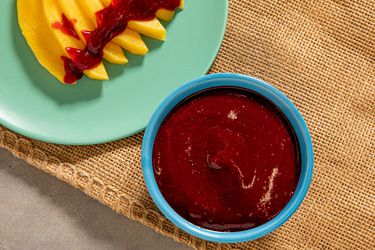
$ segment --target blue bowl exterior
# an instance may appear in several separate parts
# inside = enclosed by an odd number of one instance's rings
[[[260,80],[243,75],[227,73],[222,73],[204,76],[188,83],[177,89],[164,100],[154,113],[147,127],[144,137],[142,147],[142,165],[145,181],[149,192],[157,206],[166,217],[177,226],[191,235],[210,241],[225,243],[236,243],[254,240],[262,237],[277,229],[291,217],[299,207],[306,195],[312,179],[314,158],[312,141],[306,124],[302,116],[298,110],[294,105],[284,94],[274,87]],[[197,226],[189,222],[176,213],[169,205],[161,193],[155,180],[152,163],[152,154],[154,141],[159,128],[164,119],[174,107],[184,99],[200,91],[211,88],[224,86],[245,88],[253,91],[265,97],[274,103],[285,115],[293,127],[300,145],[301,161],[301,170],[300,179],[293,197],[287,205],[278,215],[268,222],[256,228],[238,232],[218,232],[205,229]]]

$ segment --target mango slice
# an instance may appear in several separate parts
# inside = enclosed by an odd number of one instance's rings
[[[133,30],[142,34],[150,37],[155,39],[164,41],[166,38],[166,31],[165,29],[156,17],[155,19],[148,21],[131,21],[128,23],[128,27]],[[101,0],[101,1],[105,7],[109,6],[111,4],[112,0]]]
[[[166,37],[166,31],[164,27],[162,25],[157,18],[158,18],[165,21],[171,21],[173,18],[176,12],[164,9],[159,9],[156,14],[156,18],[150,21],[133,21],[129,22],[128,27],[142,34],[150,37],[155,39],[165,41]],[[179,8],[182,9],[184,8],[184,0],[181,0],[181,2]],[[110,2],[112,0],[101,0],[104,1]]]
[[[63,33],[59,30],[52,28],[52,24],[57,21],[60,21],[62,17],[62,12],[59,6],[55,0],[43,0],[43,6],[44,16],[49,29],[56,41],[57,46],[55,47],[60,47],[62,51],[60,55],[64,55],[69,57],[65,49],[65,48],[70,47],[76,48],[83,49],[85,46],[83,42],[76,39]],[[88,70],[84,72],[87,76],[93,79],[100,80],[108,80],[108,75],[102,63],[95,68]]]
[[[111,3],[113,0],[17,0],[18,17],[19,25],[26,40],[40,64],[44,67],[63,84],[65,74],[64,63],[61,57],[64,56],[70,57],[65,49],[69,47],[84,49],[86,41],[81,31],[88,30],[94,30],[97,26],[95,13]],[[157,18],[164,20],[169,21],[173,19],[176,12],[162,9],[157,12],[155,19],[148,21],[133,21],[129,22],[128,27],[123,33],[113,39],[104,49],[104,58],[110,62],[118,64],[126,64],[128,61],[123,52],[122,48],[132,53],[140,55],[144,55],[148,53],[148,49],[140,34],[145,35],[160,40],[165,40],[166,36],[166,30]],[[66,34],[53,25],[62,21],[63,14],[74,24],[74,28],[80,39],[77,39],[72,36]],[[108,75],[102,62],[93,69],[87,70],[83,73],[93,79],[104,80],[108,80]],[[180,8],[184,8],[184,0],[181,0],[181,4]]]
[[[126,29],[125,32],[113,39],[114,43],[122,47],[128,51],[134,54],[143,55],[147,54],[148,49],[141,37],[138,33],[129,29]],[[96,28],[97,27],[96,18],[96,13],[104,8],[104,6],[100,0],[80,0],[78,2],[82,10],[85,10],[85,13],[88,19],[92,21]]]
[[[165,9],[161,9],[157,11],[156,16],[158,18],[165,21],[171,21],[173,18],[175,14],[175,13],[176,12]],[[183,9],[184,7],[184,0],[181,0],[180,7],[178,8]]]
[[[25,38],[37,59],[40,64],[45,68],[56,78],[62,83],[64,83],[65,70],[63,61],[61,60],[61,56],[67,54],[64,47],[55,45],[59,44],[54,35],[51,28],[51,23],[47,23],[43,12],[44,8],[43,5],[43,1],[37,0],[18,0],[17,3],[19,25]],[[92,74],[93,78],[100,80],[109,79],[104,67],[98,67],[87,72],[86,73]],[[61,16],[57,19],[61,21]],[[39,35],[43,33],[43,36]]]
[[[18,17],[18,21],[23,34],[27,41],[34,54],[38,60],[40,64],[48,70],[51,74],[62,82],[64,77],[65,73],[62,60],[60,58],[63,53],[62,49],[56,49],[52,36],[44,19],[40,12],[43,8],[42,2],[38,0],[23,0],[25,1],[17,0]],[[40,36],[39,34],[45,34],[44,36]],[[50,37],[48,40],[44,37]]]
[[[113,39],[112,41],[117,44],[124,48],[126,50],[133,54],[140,55],[145,55],[147,54],[149,50],[139,33],[128,28],[123,32],[123,33]]]
[[[167,21],[171,21],[173,18],[175,14],[175,13],[176,12],[165,9],[161,9],[156,12],[156,17],[162,20]]]
[[[142,34],[158,40],[165,41],[166,37],[166,30],[157,18],[152,19],[154,20],[146,21],[130,21],[127,26],[131,29],[136,31]]]
[[[75,28],[77,33],[80,37],[82,41],[86,41],[85,40],[81,32],[82,31],[86,30],[90,31],[95,29],[95,25],[87,19],[77,3],[79,1],[73,0],[58,0],[58,1],[63,13],[71,20],[76,19]],[[123,52],[121,48],[117,45],[109,43],[103,50],[104,54],[104,59],[112,63],[117,64],[126,64],[128,61]]]

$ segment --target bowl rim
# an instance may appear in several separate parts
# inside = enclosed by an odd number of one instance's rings
[[[142,168],[145,181],[148,190],[155,203],[160,210],[171,222],[184,231],[192,235],[205,240],[222,243],[237,243],[254,240],[262,237],[270,233],[278,228],[286,222],[296,211],[304,199],[310,186],[313,173],[314,158],[312,140],[306,124],[301,114],[289,98],[276,88],[263,81],[256,78],[244,75],[231,73],[218,73],[216,74],[206,75],[185,84],[170,94],[158,107],[152,116],[145,132],[142,144]],[[152,162],[152,155],[154,140],[162,122],[165,118],[176,105],[186,98],[200,91],[216,87],[239,87],[247,89],[259,94],[268,99],[283,112],[294,130],[300,147],[301,159],[301,169],[300,178],[295,192],[292,198],[279,214],[266,223],[255,228],[237,232],[219,232],[205,229],[191,223],[180,216],[166,201],[160,191],[155,179]]]

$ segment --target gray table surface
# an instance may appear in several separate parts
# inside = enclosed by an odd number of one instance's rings
[[[7,249],[51,249],[55,250],[64,249],[88,249],[92,250],[101,249],[160,249],[164,250],[171,249],[190,249],[180,244],[168,238],[160,235],[145,226],[117,214],[107,207],[94,200],[83,193],[49,175],[44,173],[16,158],[5,150],[0,149],[0,250]]]

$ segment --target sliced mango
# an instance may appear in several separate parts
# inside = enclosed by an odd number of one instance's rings
[[[17,3],[19,25],[26,40],[40,64],[44,67],[56,78],[61,82],[64,83],[65,70],[63,61],[61,60],[61,56],[66,54],[65,47],[55,45],[59,43],[51,28],[52,23],[47,22],[44,15],[43,1],[39,0],[18,0]],[[96,68],[88,71],[86,75],[91,75],[96,79],[101,80],[108,79],[108,76],[104,68],[99,66]],[[61,15],[60,17],[56,20],[61,20]]]
[[[124,53],[121,47],[115,43],[109,42],[105,47],[103,51],[103,58],[110,62],[114,64],[127,64],[128,62],[128,60],[124,54]]]
[[[85,46],[83,42],[76,39],[63,33],[59,30],[52,28],[52,24],[57,21],[61,20],[62,13],[60,8],[58,4],[55,0],[42,0],[43,4],[44,16],[51,33],[56,40],[57,47],[60,47],[62,50],[61,55],[65,55],[65,56],[69,57],[65,49],[65,48],[70,47],[81,49]],[[108,75],[102,63],[93,69],[87,70],[84,72],[87,76],[93,79],[100,80],[108,80]]]
[[[112,0],[17,0],[18,16],[19,22],[22,32],[40,64],[44,67],[55,77],[60,81],[64,83],[65,70],[63,61],[60,56],[69,56],[65,48],[70,47],[81,49],[85,47],[85,40],[81,31],[86,30],[94,30],[97,26],[95,13],[112,2]],[[131,21],[124,33],[114,38],[112,42],[108,43],[104,50],[104,58],[112,63],[123,64],[128,62],[121,48],[122,47],[132,53],[142,55],[147,53],[148,49],[141,37],[139,33],[161,40],[165,40],[166,32],[164,28],[157,18],[149,21]],[[68,35],[53,27],[53,23],[61,21],[62,14],[65,14],[69,20],[74,20],[74,27],[80,39],[80,40]],[[102,62],[97,67],[83,72],[90,78],[101,80],[108,80],[108,75]],[[157,12],[157,17],[164,20],[170,21],[176,12],[162,9]],[[184,0],[181,0],[181,8],[184,8]]]
[[[175,14],[175,11],[173,11],[165,9],[161,9],[156,12],[156,17],[162,20],[167,21],[171,21],[173,18]],[[182,9],[184,8],[184,0],[181,0],[179,8]]]
[[[101,0],[102,4],[106,7],[108,7],[112,2],[112,0]]]
[[[139,34],[139,33],[127,29],[125,32],[113,39],[113,42],[134,54],[143,55],[147,54],[148,50],[146,45]],[[78,2],[82,10],[85,10],[86,15],[92,22],[97,28],[96,17],[96,13],[104,8],[104,6],[100,0],[80,0]]]
[[[84,42],[85,40],[81,32],[81,31],[88,30],[94,30],[95,26],[88,19],[77,4],[77,0],[58,0],[60,6],[64,14],[70,19],[74,19],[78,22],[75,23],[76,32]],[[116,64],[124,64],[128,62],[128,61],[123,52],[121,48],[117,45],[109,43],[104,49],[103,57],[110,62]]]
[[[156,17],[162,20],[167,21],[171,21],[173,18],[175,14],[175,13],[176,12],[165,9],[161,9],[156,12]]]
[[[161,24],[157,18],[152,19],[154,20],[146,21],[130,21],[128,25],[129,28],[144,35],[148,36],[155,39],[164,41],[166,38],[166,31],[162,24]],[[104,6],[108,6],[111,4],[112,0],[101,0]]]
[[[79,0],[81,1],[77,1],[79,6],[84,13],[88,21],[92,26],[96,28],[97,26],[95,13],[104,8],[99,0]],[[123,64],[128,63],[128,60],[125,56],[125,62],[123,56],[117,56],[123,54],[123,52],[119,46],[115,44],[110,42],[111,43],[108,43],[104,50],[104,55],[108,58],[112,58],[113,61],[110,62],[118,64]]]
[[[18,17],[18,21],[23,34],[33,52],[40,64],[44,67],[55,77],[60,81],[63,82],[65,73],[63,63],[60,58],[64,51],[61,48],[55,49],[55,43],[41,12],[43,9],[42,1],[38,0],[17,0]],[[44,34],[44,36],[40,36],[40,34]],[[49,36],[49,39],[44,39]]]
[[[128,27],[142,34],[158,40],[165,41],[166,37],[166,30],[157,18],[152,19],[154,20],[146,21],[131,21],[128,23]]]
[[[96,28],[97,23],[96,22],[96,12],[97,12],[103,9],[103,6],[100,0],[81,0],[77,1],[79,5],[84,12],[86,16]]]
[[[124,31],[124,32],[113,39],[112,41],[117,44],[124,48],[126,50],[133,54],[140,55],[145,55],[147,54],[149,50],[146,45],[139,33],[128,28]]]

